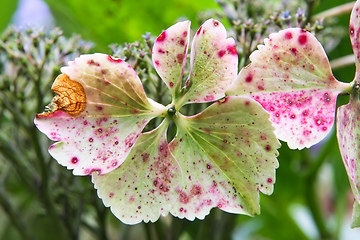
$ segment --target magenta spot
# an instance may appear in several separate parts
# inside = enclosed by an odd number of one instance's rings
[[[89,142],[93,142],[93,138],[89,138]]]
[[[114,193],[112,192],[109,193],[109,198],[112,198],[114,195]]]
[[[294,115],[293,113],[290,117],[291,119],[295,119],[296,117],[295,113]]]
[[[96,168],[92,169],[90,171],[88,170],[85,171],[88,172],[90,174],[94,173],[92,172],[97,172],[100,176],[101,172],[101,169],[97,169]]]
[[[185,192],[181,191],[179,198],[180,202],[186,204],[189,202],[189,198]]]
[[[207,169],[211,169],[211,165],[209,164],[207,164]]]
[[[78,162],[78,158],[77,157],[73,157],[71,160],[72,163],[75,164]]]
[[[159,61],[157,60],[153,62],[158,66],[160,65]]]
[[[187,37],[188,33],[187,31],[184,31],[182,35],[184,36],[182,37]]]
[[[157,41],[161,41],[160,42],[165,40],[166,36],[166,31],[165,31],[161,33],[157,39]]]
[[[143,162],[147,162],[149,158],[150,155],[148,153],[145,153],[141,154],[141,155]]]
[[[115,145],[118,145],[120,143],[117,141],[115,141]]]
[[[193,185],[191,190],[191,194],[194,195],[198,195],[202,193],[202,191],[201,186],[197,185]]]
[[[182,53],[178,54],[177,53],[176,59],[177,57],[178,62],[183,62],[184,56],[184,54],[180,54]]]
[[[179,42],[180,45],[184,46],[185,44],[185,40],[183,39],[182,38]]]
[[[141,208],[141,206],[138,206],[139,211]]]
[[[131,113],[135,114],[139,113],[139,110],[138,109],[134,109],[130,111],[132,112]]]
[[[100,64],[96,62],[92,59],[91,59],[87,61],[87,64],[95,66],[100,66]]]
[[[245,105],[248,106],[250,105],[250,101],[245,101]]]
[[[273,179],[272,178],[268,178],[267,181],[268,183],[272,183],[273,181]]]
[[[184,209],[182,207],[178,210],[181,212],[183,212]]]
[[[308,110],[304,110],[302,113],[303,116],[308,116],[309,112]]]
[[[109,59],[107,60],[113,63],[120,63],[124,60],[120,59],[116,59],[109,55],[108,55],[107,59]]]
[[[97,106],[97,110],[99,111],[103,110],[103,107],[99,106]]]
[[[303,35],[300,35],[298,39],[299,43],[302,45],[306,44],[307,42],[307,37],[304,33]]]
[[[271,150],[271,146],[269,145],[268,144],[265,148],[266,151],[270,151]]]
[[[229,46],[231,45],[227,46],[227,50],[230,54],[237,55],[237,51],[235,46]]]
[[[220,50],[218,53],[219,58],[222,58],[226,53],[226,51],[224,50]]]
[[[322,117],[316,117],[315,116],[314,121],[317,126],[320,126],[323,122],[323,121]]]
[[[252,74],[248,74],[248,75],[245,79],[245,81],[249,83],[252,82],[253,78],[253,75]]]
[[[294,48],[289,49],[291,50],[292,54],[294,54],[296,57],[297,51],[297,50],[298,49]]]
[[[87,125],[89,123],[85,120],[83,123],[83,125]]]
[[[354,28],[351,24],[349,27],[349,32],[351,37],[353,37],[355,32],[354,29]]]
[[[219,25],[219,22],[215,20],[214,19],[213,25],[216,27]]]
[[[174,85],[174,83],[173,82],[169,82],[169,86],[172,88]]]
[[[308,130],[304,130],[303,134],[304,136],[308,136],[313,132],[309,130]]]
[[[156,180],[153,181],[154,186],[158,187],[157,186],[158,184],[158,181]]]
[[[204,99],[204,101],[211,101],[215,100],[215,97],[212,95],[207,95]]]
[[[103,129],[101,128],[100,127],[97,131],[100,133],[102,133]]]
[[[261,91],[264,90],[264,87],[259,85],[257,88],[259,88],[257,89]]]
[[[199,35],[201,33],[202,25],[197,31],[197,35]]]
[[[291,32],[286,32],[285,34],[285,38],[289,40],[293,38],[291,37],[293,37]]]
[[[162,49],[160,47],[158,50],[158,53],[163,54],[166,52]]]
[[[322,130],[325,131],[327,130],[327,127],[323,127]]]
[[[262,140],[266,140],[267,139],[267,135],[263,133],[261,133],[261,138]]]
[[[328,93],[325,93],[324,96],[324,100],[327,104],[328,103],[332,100],[331,99]]]
[[[222,204],[218,204],[217,206],[218,208],[222,208]]]

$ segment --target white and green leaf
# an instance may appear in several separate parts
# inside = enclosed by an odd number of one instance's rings
[[[114,59],[110,56],[103,54],[94,54],[90,55],[83,55],[76,59],[67,66],[62,68],[62,72],[72,80],[82,84],[86,97],[86,109],[76,117],[72,117],[66,113],[59,110],[45,116],[38,115],[35,120],[36,126],[52,140],[59,141],[50,147],[49,152],[60,164],[74,170],[74,175],[88,175],[95,171],[104,174],[109,172],[121,165],[131,150],[146,124],[153,118],[163,113],[166,109],[159,104],[151,104],[147,98],[140,80],[130,65],[119,59]]]

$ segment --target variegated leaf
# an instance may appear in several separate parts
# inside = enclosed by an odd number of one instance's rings
[[[135,224],[142,221],[149,222],[147,221],[155,222],[161,215],[166,216],[172,208],[174,202],[178,201],[179,192],[182,188],[182,172],[177,162],[169,151],[165,131],[169,123],[166,121],[155,130],[141,135],[136,145],[131,151],[125,162],[117,169],[105,175],[99,175],[95,173],[92,176],[92,180],[98,190],[99,197],[103,199],[105,206],[110,206],[113,213],[116,216],[123,222],[129,224]]]
[[[202,219],[208,214],[211,208],[216,207],[228,212],[255,215],[260,213],[259,200],[259,190],[266,194],[272,194],[275,180],[275,169],[279,166],[276,158],[278,154],[277,149],[280,145],[275,136],[268,115],[257,102],[245,97],[230,97],[215,103],[198,115],[191,117],[187,117],[180,115],[174,120],[177,125],[178,131],[176,138],[170,144],[171,151],[181,166],[184,182],[184,186],[177,201],[173,202],[172,214],[181,218],[186,218],[192,220],[196,217]]]
[[[180,22],[172,26],[160,34],[155,43],[153,47],[152,54],[152,58],[155,69],[171,91],[173,98],[176,92],[180,90],[182,77],[184,69],[186,63],[188,47],[190,36],[190,21],[183,21],[185,22]]]
[[[69,169],[74,169],[73,174],[78,175],[87,175],[95,171],[104,174],[118,167],[126,158],[146,124],[154,117],[160,115],[165,111],[164,107],[158,104],[151,104],[147,99],[140,80],[132,67],[120,59],[116,59],[104,54],[94,54],[90,55],[83,55],[76,59],[67,66],[62,68],[63,73],[55,82],[52,89],[60,95],[55,97],[50,107],[53,108],[52,112],[37,115],[35,122],[36,126],[52,140],[59,141],[50,147],[49,152],[60,164],[65,166]],[[85,104],[79,100],[80,96],[85,96]]]
[[[225,27],[218,21],[213,19],[209,19],[199,28],[195,34],[192,44],[190,62],[191,72],[188,80],[186,84],[187,93],[182,97],[181,104],[205,102],[211,102],[223,97],[226,89],[236,78],[238,62],[238,57],[234,39],[228,38]]]
[[[259,102],[271,114],[271,120],[276,129],[275,133],[280,140],[287,141],[290,148],[299,148],[310,147],[324,138],[330,131],[334,123],[336,98],[339,93],[351,88],[350,84],[342,83],[336,80],[332,74],[327,56],[318,40],[309,32],[296,28],[291,28],[270,35],[269,39],[265,39],[265,45],[260,45],[259,49],[250,56],[251,64],[242,70],[233,85],[226,91],[226,95],[247,95]]]
[[[353,49],[355,55],[356,71],[356,76],[355,80],[359,85],[360,83],[360,33],[360,2],[356,1],[351,13],[349,27],[349,33]]]
[[[354,210],[353,215],[353,223],[352,227],[360,227],[360,213],[359,209],[355,207],[360,204],[360,103],[358,99],[352,99],[349,104],[342,106],[338,108],[337,119],[337,134],[338,142],[341,154],[349,179],[351,187],[353,193],[355,198]]]

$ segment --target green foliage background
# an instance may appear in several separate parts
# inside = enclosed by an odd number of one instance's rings
[[[360,238],[359,231],[351,230],[349,225],[352,201],[348,180],[338,149],[335,132],[324,141],[312,148],[299,151],[289,150],[285,144],[281,147],[274,194],[270,196],[261,195],[261,204],[262,214],[254,218],[245,216],[228,214],[215,209],[203,220],[187,221],[168,216],[155,223],[128,226],[121,223],[104,207],[93,189],[89,178],[72,176],[71,172],[60,166],[46,154],[46,149],[51,142],[41,137],[43,155],[48,157],[47,167],[51,167],[53,175],[47,177],[50,185],[43,186],[41,182],[30,183],[35,189],[26,187],[20,170],[15,168],[5,150],[4,141],[0,142],[0,201],[0,239],[184,239],[338,239],[347,234]],[[46,0],[54,16],[56,25],[62,28],[66,36],[70,38],[75,33],[81,35],[82,39],[93,42],[96,46],[91,51],[110,53],[109,44],[115,43],[134,42],[147,32],[157,35],[180,18],[192,19],[192,28],[196,29],[206,17],[220,17],[227,27],[236,29],[227,18],[219,4],[211,0],[170,0],[166,1],[156,0],[149,1],[145,0],[86,0],[81,1],[67,0]],[[326,19],[323,31],[319,33],[319,38],[326,47],[330,60],[336,59],[353,53],[347,33],[350,11],[339,16]],[[24,132],[20,132],[15,138],[13,134],[7,136],[15,155],[21,156],[21,161],[33,164],[29,159],[37,158],[31,154],[32,145]],[[17,1],[0,0],[0,31],[5,31],[17,6]],[[264,4],[264,13],[254,12],[253,19],[260,19],[266,15],[266,6],[278,4],[282,1],[252,0],[234,1],[252,6],[246,13],[251,16],[251,11]],[[344,3],[343,0],[324,1],[304,0],[302,6],[309,5],[315,14]],[[355,68],[352,64],[334,70],[335,77],[342,81],[349,82],[354,78]],[[27,115],[28,128],[35,133],[32,121],[36,113],[51,100],[50,88],[42,89],[43,99],[36,111]],[[3,126],[14,125],[12,129],[18,129],[16,121],[4,114],[0,116],[2,123],[2,132],[7,134]],[[23,71],[30,71],[30,67],[18,59],[10,59],[14,62],[18,61]],[[49,191],[50,198],[41,201],[41,195],[44,190]],[[314,226],[315,234],[303,227],[305,222]],[[344,104],[349,99],[345,96],[340,96],[337,104]],[[51,74],[58,75],[60,65],[54,65]],[[308,219],[302,220],[296,209],[308,215]],[[9,210],[18,215],[20,219],[10,219]],[[0,82],[2,94],[9,90]],[[80,53],[89,51],[84,48],[76,51]],[[34,171],[42,168],[34,164]],[[55,213],[48,212],[53,205]],[[25,235],[20,233],[20,228],[24,228]],[[293,14],[298,9],[289,9]],[[31,191],[37,191],[38,197]],[[3,74],[4,66],[0,68]],[[69,226],[63,224],[67,221]]]

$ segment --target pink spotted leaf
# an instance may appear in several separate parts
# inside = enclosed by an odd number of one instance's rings
[[[192,44],[191,49],[190,64],[191,72],[185,86],[186,92],[176,104],[180,107],[184,104],[191,103],[210,102],[221,98],[225,96],[225,91],[236,78],[238,61],[238,57],[234,39],[228,38],[225,27],[218,21],[213,19],[209,19],[199,28],[195,34]]]
[[[225,94],[230,95],[247,95],[259,102],[270,114],[275,129],[275,133],[279,139],[287,142],[290,148],[296,148],[300,149],[314,145],[324,138],[330,131],[334,123],[336,99],[339,93],[351,89],[351,85],[337,81],[332,74],[328,59],[319,41],[309,32],[296,28],[290,28],[270,35],[259,48],[250,56],[251,64],[241,70],[237,79],[229,88]]]
[[[156,70],[162,79],[166,83],[172,94],[174,98],[177,90],[178,91],[181,86],[181,82],[184,69],[187,57],[188,46],[190,37],[190,21],[183,21],[185,22],[180,22],[172,26],[160,34],[155,43],[153,47],[152,54],[152,58],[154,66]]]
[[[359,209],[360,199],[360,135],[360,103],[358,98],[354,97],[349,104],[342,106],[338,108],[337,119],[337,134],[338,142],[341,154],[349,179],[352,191],[354,195],[355,200],[353,212],[353,220],[352,227],[360,227],[360,213]]]
[[[103,175],[93,174],[92,179],[99,196],[103,201],[105,206],[110,206],[112,213],[123,222],[129,224],[135,224],[142,221],[147,222],[149,221],[154,222],[161,216],[166,216],[172,208],[173,203],[178,200],[179,193],[182,188],[182,172],[177,162],[169,151],[165,133],[169,122],[165,120],[156,130],[141,135],[136,145],[131,151],[126,160],[122,165],[110,173]]]
[[[59,141],[49,148],[50,154],[62,165],[74,170],[74,175],[88,175],[95,171],[102,174],[108,173],[119,166],[126,158],[146,124],[153,118],[162,114],[166,110],[162,105],[150,103],[147,98],[140,80],[132,67],[123,61],[104,54],[93,54],[81,56],[61,69],[65,76],[83,87],[83,93],[86,97],[86,107],[75,116],[73,112],[64,111],[62,106],[74,101],[71,96],[77,94],[72,87],[64,88],[64,83],[55,81],[59,93],[67,95],[63,97],[54,97],[55,101],[61,100],[55,111],[49,113],[37,115],[35,123],[39,130],[46,134],[51,140]],[[80,103],[73,102],[77,107]]]
[[[355,56],[356,71],[356,75],[355,80],[359,85],[360,83],[360,2],[358,1],[357,1],[354,6],[351,13],[349,27],[349,32],[350,38]]]
[[[179,114],[175,120],[178,128],[178,132],[175,138],[170,144],[171,151],[180,164],[183,176],[184,186],[177,201],[173,205],[171,213],[176,216],[192,220],[196,217],[202,219],[208,214],[211,208],[216,207],[228,212],[252,215],[259,214],[259,190],[266,194],[272,194],[275,178],[275,170],[278,166],[277,158],[277,149],[280,145],[274,134],[268,115],[257,102],[245,97],[230,97],[215,103],[198,115],[191,117],[186,117]]]
[[[136,145],[131,151],[124,163],[112,172],[104,175],[93,173],[92,178],[99,195],[106,206],[110,206],[113,213],[124,223],[133,224],[143,221],[156,221],[161,215],[166,216],[169,212],[175,216],[192,220],[196,218],[203,219],[213,207],[217,207],[227,212],[254,215],[259,214],[259,190],[266,194],[272,194],[275,178],[275,169],[279,166],[276,158],[278,154],[277,149],[280,145],[275,136],[268,115],[257,102],[245,97],[229,97],[224,101],[215,103],[198,115],[191,117],[186,117],[179,114],[173,117],[178,127],[178,132],[174,140],[168,146],[165,133],[169,118],[165,121],[155,130],[141,135]]]

